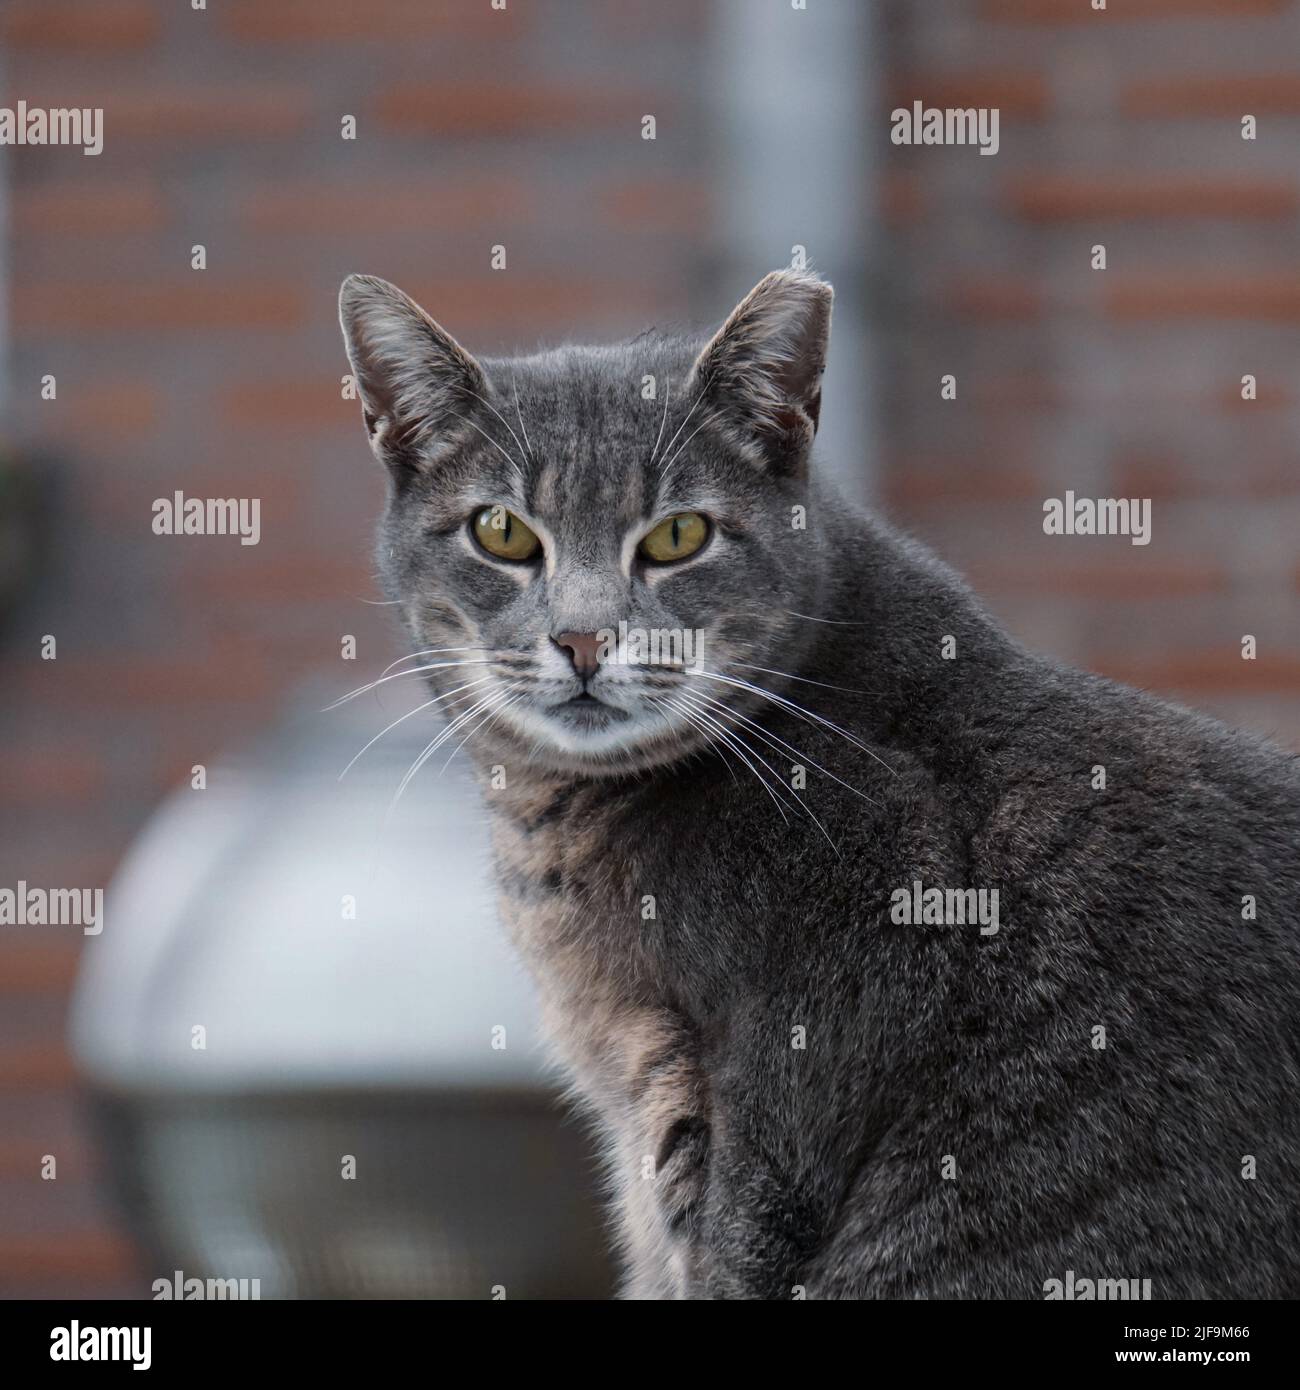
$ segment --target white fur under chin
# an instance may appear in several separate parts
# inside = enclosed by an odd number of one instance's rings
[[[679,756],[692,741],[690,727],[680,724],[659,711],[632,712],[629,718],[602,730],[583,730],[566,727],[562,722],[535,709],[514,706],[502,712],[501,724],[512,726],[514,732],[532,745],[534,757],[543,764],[550,763],[555,754],[559,764],[570,769],[580,765],[587,772],[626,772],[630,765],[670,761]]]

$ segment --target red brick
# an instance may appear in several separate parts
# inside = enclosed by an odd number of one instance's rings
[[[980,0],[980,14],[987,19],[1001,22],[1071,24],[1159,20],[1202,17],[1222,17],[1237,18],[1281,13],[1287,6],[1289,0],[1114,0],[1105,12],[1094,11],[1087,0]]]
[[[410,43],[425,39],[442,41],[470,37],[495,38],[514,37],[531,18],[525,6],[516,2],[503,11],[493,10],[486,0],[375,0],[244,0],[221,0],[220,25],[230,36],[244,43],[286,42],[296,47],[316,41]]]
[[[42,1231],[38,1234],[0,1234],[0,1285],[11,1288],[24,1288],[41,1279],[74,1278],[79,1281],[129,1278],[137,1270],[137,1257],[133,1247],[119,1235],[107,1229],[68,1232]]]
[[[670,36],[679,41],[688,41],[690,35],[705,33],[709,24],[709,9],[697,0],[619,0],[618,4],[604,4],[593,7],[592,20],[611,36],[626,40],[650,38],[659,42]]]
[[[440,179],[417,183],[407,180],[380,183],[348,180],[344,182],[284,181],[254,186],[243,200],[242,217],[254,233],[288,233],[294,236],[341,233],[374,235],[377,224],[419,227],[422,231],[497,226],[503,234],[536,216],[532,190],[514,178],[490,177],[478,179],[456,179],[452,184]]]
[[[323,554],[323,546],[288,548],[278,545],[274,551],[247,563],[194,572],[183,580],[186,592],[205,603],[217,600],[224,602],[265,601],[286,604],[304,601],[333,603],[341,598],[370,594],[374,588],[372,570],[360,553],[353,559],[334,560]]]
[[[152,530],[152,504],[157,497],[170,499],[179,485],[187,497],[218,498],[259,498],[264,536],[270,522],[290,519],[301,506],[307,479],[287,469],[266,468],[264,450],[248,448],[242,440],[233,449],[223,433],[216,452],[223,458],[218,467],[190,458],[183,473],[173,472],[164,477],[153,471],[147,477],[123,469],[86,470],[78,480],[77,500],[84,514],[100,524],[108,522],[139,539],[145,538],[160,545],[171,544],[169,537],[156,537]],[[184,554],[204,555],[207,540],[193,537],[194,548]]]
[[[462,340],[476,332],[503,331],[517,341],[522,333],[598,319],[616,305],[620,317],[634,322],[677,310],[655,286],[624,281],[606,282],[583,277],[533,276],[513,271],[484,274],[483,278],[453,277],[438,280],[400,279],[401,287]]]
[[[1005,500],[1039,495],[1043,490],[1032,473],[1006,468],[995,470],[985,469],[971,478],[954,469],[949,473],[908,473],[891,475],[884,485],[884,497],[893,507],[949,507],[957,503],[1001,502]]]
[[[261,429],[278,428],[297,432],[315,429],[335,431],[343,420],[360,420],[360,407],[357,401],[343,399],[341,379],[348,370],[346,359],[341,359],[338,372],[333,375],[323,373],[304,379],[262,379],[234,384],[223,392],[220,404],[224,417],[233,424]]]
[[[22,867],[22,875],[29,883],[92,887],[109,885],[129,844],[123,843],[97,853],[79,852],[69,853],[55,845],[30,848],[27,843],[16,847],[12,842],[5,849]],[[52,839],[75,818],[93,825],[95,835],[108,839],[129,840],[132,827],[119,823],[110,828],[104,828],[98,810],[88,815],[80,813],[80,808],[53,813],[37,810],[30,819],[22,822],[23,831],[30,831],[32,825],[50,827]],[[31,928],[38,933],[46,929]],[[6,928],[6,932],[22,930]]]
[[[1296,183],[1291,179],[1249,180],[1197,177],[1126,176],[1109,174],[1102,177],[1039,175],[1015,180],[1007,189],[1006,200],[1016,215],[1027,220],[1048,222],[1093,219],[1138,219],[1199,217],[1245,219],[1294,217],[1300,204]]]
[[[1042,484],[1032,469],[1008,466],[984,459],[969,459],[949,462],[939,467],[932,465],[918,466],[903,459],[892,463],[885,479],[885,497],[892,505],[906,507],[991,502],[1042,496]]]
[[[1130,556],[1135,549],[1123,538],[1087,538],[1057,537],[1060,559],[991,561],[972,566],[972,581],[978,591],[1017,592],[1038,595],[1088,596],[1110,600],[1120,599],[1187,596],[1225,591],[1227,584],[1224,570],[1210,562],[1135,559]],[[1070,546],[1094,546],[1094,559],[1077,559],[1065,553]]]
[[[889,108],[908,107],[918,100],[928,107],[946,108],[997,107],[1003,119],[1038,119],[1046,115],[1049,108],[1049,93],[1046,77],[1040,73],[1018,70],[981,70],[970,72],[922,72],[893,75],[889,81]]]
[[[92,704],[98,709],[157,709],[173,717],[179,705],[260,702],[274,692],[291,673],[273,670],[266,653],[241,644],[216,645],[201,659],[189,660],[168,655],[164,646],[158,654],[97,656],[61,654],[56,661],[18,661],[11,657],[0,670],[0,681],[21,700],[39,701],[48,706],[80,706]],[[212,538],[169,538],[176,544],[217,544]]]
[[[1022,277],[991,274],[961,277],[952,284],[947,295],[948,306],[958,315],[984,320],[1029,320],[1039,316],[1043,308],[1043,298],[1038,286]]]
[[[106,781],[106,770],[103,758],[93,747],[86,747],[84,740],[78,746],[70,748],[47,744],[9,743],[0,755],[4,770],[6,796],[25,807],[83,802],[102,794]]]
[[[42,944],[30,942],[5,942],[0,948],[0,993],[66,993],[71,987],[79,963],[80,947],[65,944]]]
[[[600,130],[625,133],[630,153],[641,149],[640,122],[644,114],[655,114],[661,127],[667,114],[660,95],[581,87],[574,83],[550,85],[522,80],[511,82],[468,81],[398,82],[390,84],[378,99],[376,113],[384,126],[395,132],[462,136],[513,135],[522,138],[559,131]]]
[[[1144,457],[1121,460],[1116,463],[1114,489],[1117,496],[1171,500],[1204,497],[1218,497],[1243,502],[1292,496],[1300,492],[1300,470],[1292,459],[1262,460],[1251,452],[1236,461],[1230,473],[1192,474],[1181,460]]]
[[[88,182],[68,180],[42,185],[20,185],[12,190],[11,227],[17,235],[38,236],[77,234],[105,234],[154,230],[163,225],[165,218],[163,202],[156,179],[138,179],[109,181],[97,180]]]
[[[1021,370],[1011,375],[982,377],[963,377],[960,390],[964,398],[982,409],[998,412],[1014,412],[1013,419],[1022,411],[1056,409],[1067,403],[1068,395],[1053,378],[1029,370]]]
[[[21,1139],[0,1135],[0,1180],[30,1180],[41,1172],[44,1155],[53,1152],[58,1162],[58,1181],[75,1183],[86,1179],[92,1169],[94,1160],[84,1141],[78,1136],[68,1136]]]
[[[884,172],[879,185],[879,193],[881,216],[886,225],[894,228],[914,225],[920,221],[925,211],[925,185],[921,177],[914,171],[891,170]]]
[[[61,54],[83,50],[93,51],[143,49],[155,43],[161,33],[161,17],[158,4],[150,0],[60,0],[56,5],[47,0],[10,0],[0,24],[0,35],[8,46],[17,49],[49,49]]]
[[[1126,321],[1149,319],[1189,319],[1198,318],[1292,322],[1300,318],[1300,266],[1293,270],[1234,277],[1212,276],[1192,271],[1174,274],[1119,277],[1108,272],[1103,294],[1104,311],[1115,320]]]
[[[71,1058],[63,1046],[58,1044],[45,1044],[0,1050],[0,1088],[61,1087],[71,1085],[75,1078],[75,1070]]]
[[[187,272],[182,275],[132,284],[120,280],[77,283],[19,283],[13,291],[12,318],[14,329],[33,335],[83,331],[128,332],[133,330],[172,331],[233,328],[287,329],[300,327],[304,319],[305,300],[299,292],[280,282],[257,283],[241,277],[237,284],[223,283],[210,272]]]
[[[1121,96],[1121,110],[1127,115],[1137,117],[1239,117],[1245,114],[1300,114],[1300,73],[1276,72],[1226,77],[1216,75],[1170,77],[1133,82]]]
[[[1235,383],[1224,389],[1217,398],[1218,403],[1229,413],[1291,408],[1296,403],[1297,397],[1294,391],[1273,381],[1257,380],[1256,399],[1250,402],[1242,397],[1239,378]]]
[[[314,105],[309,88],[284,82],[265,84],[232,83],[216,86],[195,82],[187,86],[153,86],[143,82],[91,89],[77,85],[77,106],[104,109],[103,132],[106,150],[122,150],[143,141],[171,142],[188,150],[197,146],[239,140],[254,142],[300,134],[305,128]],[[47,83],[23,94],[30,105],[66,106],[68,93],[62,84]],[[337,119],[329,117],[330,130],[338,131]],[[139,155],[134,147],[127,152]]]
[[[1238,640],[1227,640],[1220,649],[1177,652],[1152,657],[1107,653],[1097,653],[1087,662],[1090,667],[1109,677],[1141,688],[1155,690],[1247,694],[1300,693],[1300,656],[1289,652],[1269,652],[1251,661],[1242,660]]]
[[[106,438],[133,439],[152,428],[156,422],[158,405],[158,389],[148,381],[135,380],[108,382],[98,379],[92,382],[81,381],[66,374],[58,382],[59,395],[55,401],[42,404],[42,419],[46,433],[55,438],[69,437],[102,443]]]
[[[697,178],[659,176],[619,184],[602,192],[599,200],[602,213],[611,226],[632,232],[674,232],[699,236],[711,225],[711,190],[706,182]]]
[[[52,1152],[59,1158],[61,1178],[65,1154],[74,1169],[86,1170],[88,1165],[82,1116],[73,1097],[42,1095],[27,1103],[11,1094],[0,1099],[0,1140],[5,1156],[0,1172],[12,1177],[17,1170],[16,1163],[20,1153],[27,1157],[19,1175],[29,1181],[39,1172],[39,1155]]]

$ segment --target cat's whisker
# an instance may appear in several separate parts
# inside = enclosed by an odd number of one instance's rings
[[[470,708],[453,718],[420,753],[402,778],[388,810],[390,816],[407,787],[420,770],[441,746],[470,718],[480,712],[494,700],[495,691],[471,704]]]
[[[712,416],[702,421],[665,463],[660,471],[659,478],[661,482],[671,467],[684,452],[696,435],[711,422]]]
[[[677,714],[699,733],[706,746],[717,751],[724,761],[736,786],[741,785],[735,769],[732,757],[734,746],[724,735],[722,737],[698,719],[692,710],[677,700],[672,698],[669,705]],[[748,761],[741,755],[741,759],[746,767],[760,782],[767,790],[766,781]],[[777,802],[778,809],[785,819],[784,808]]]
[[[724,731],[712,729],[679,697],[672,697],[668,705],[684,720],[699,733],[708,747],[716,749],[723,758],[733,778],[733,783],[739,785],[729,750],[735,750]],[[759,777],[760,783],[766,788],[766,780],[761,777],[753,766],[746,760],[745,765],[754,775]],[[783,814],[783,808],[777,803]]]
[[[456,654],[473,651],[488,651],[487,646],[471,646],[467,647],[453,647],[430,649],[409,653],[392,662],[381,672],[381,676],[385,676],[404,662],[435,654],[443,655],[448,654]]]
[[[779,705],[807,722],[811,721],[839,735],[872,758],[893,775],[898,775],[876,752],[839,725],[795,702],[748,681],[699,668],[687,671],[687,675],[695,677],[701,676],[729,684],[738,689],[745,690]]]
[[[799,613],[792,610],[779,610],[789,615],[808,621],[831,625],[836,625],[862,627],[869,625],[864,622],[845,620],[832,620]]]
[[[799,682],[847,693],[866,695],[870,693],[859,689],[839,686],[819,681],[813,680],[789,673],[744,662],[734,660],[723,663],[730,666],[737,666],[764,672]]]
[[[732,759],[725,747],[716,740],[712,734],[701,728],[699,730],[707,747],[716,750],[720,755],[735,785],[739,786],[739,781],[737,777]],[[671,731],[672,727],[672,708],[667,701],[648,695],[647,702],[662,714]],[[690,723],[689,714],[678,706],[677,711]]]
[[[455,412],[451,412],[454,417],[467,424],[504,457],[514,470],[522,487],[526,486],[525,476],[522,469],[511,454],[472,420]]]
[[[667,445],[665,449],[665,454],[670,453],[676,441],[704,398],[704,393],[702,390],[698,395]],[[660,475],[662,478],[662,469]]]
[[[474,665],[491,665],[490,659],[436,663],[409,669],[382,676],[378,679],[349,692],[321,710],[322,713],[333,711],[349,701],[367,693],[390,681],[423,673],[432,670],[457,668]]]
[[[755,758],[768,770],[779,785],[797,802],[799,806],[817,827],[838,857],[842,857],[837,846],[821,821],[793,788],[788,786],[780,776],[751,745],[745,745]],[[716,724],[716,719],[698,706],[696,712],[709,721]],[[742,737],[736,733],[737,738]]]
[[[512,375],[512,386],[517,416],[524,439],[524,452],[531,462],[536,462],[532,449],[525,423],[522,418],[517,382],[517,378]]]
[[[733,749],[753,774],[775,804],[785,823],[789,825],[789,817],[782,801],[777,797],[766,779],[755,767],[748,754],[759,757],[740,735],[733,733],[704,712],[692,709],[679,699],[673,701],[680,714],[704,733],[711,727],[716,733],[717,737]],[[784,786],[777,777],[778,785]]]
[[[700,668],[687,674],[700,675],[729,684],[738,689],[748,691],[770,701],[787,710],[804,721],[820,726],[842,737],[877,761],[894,776],[894,770],[872,749],[841,726],[792,700],[742,678],[725,676],[718,672],[711,672]]]
[[[488,408],[501,422],[510,434],[516,446],[524,457],[528,456],[523,444],[505,418],[492,403],[471,389],[466,387],[468,394],[472,395]]]
[[[388,733],[406,720],[463,691],[481,686],[495,678],[486,676],[474,682],[468,683],[436,697],[416,707],[400,716],[368,741],[340,772],[337,780],[342,781],[347,774],[364,753]]]
[[[665,378],[665,394],[664,407],[660,427],[652,453],[649,460],[649,464],[653,464],[658,454],[660,445],[662,441],[668,415],[671,383],[669,378]]]
[[[768,744],[796,757],[802,763],[807,764],[874,806],[881,806],[879,802],[826,768],[802,751],[764,728],[761,724],[729,706],[725,702],[706,695],[698,695],[697,697],[731,718],[742,721],[753,729]]]
[[[524,693],[519,693],[513,687],[501,693],[503,697],[487,713],[486,717],[470,729],[464,739],[460,741],[439,770],[437,776],[440,778],[457,754],[475,735],[491,725],[506,709],[524,698]]]

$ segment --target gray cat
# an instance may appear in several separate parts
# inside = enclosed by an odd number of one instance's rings
[[[477,361],[398,289],[367,276],[344,282],[340,313],[371,444],[391,482],[379,549],[382,572],[457,740],[469,741],[491,813],[504,917],[536,976],[550,1030],[604,1138],[630,1297],[876,1298],[1275,1297],[1300,1294],[1300,948],[1300,772],[1295,758],[1198,715],[1025,652],[932,554],[844,504],[809,468],[831,317],[831,287],[807,273],[768,275],[709,340],[647,334],[621,345]]]

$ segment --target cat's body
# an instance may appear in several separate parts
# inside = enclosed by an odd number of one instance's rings
[[[397,477],[382,550],[389,586],[424,648],[454,622],[525,692],[560,680],[524,640],[507,647],[490,625],[505,611],[513,634],[529,628],[529,602],[566,641],[573,625],[676,619],[709,630],[715,660],[638,674],[681,748],[657,727],[582,764],[581,733],[548,744],[535,724],[510,725],[506,696],[472,740],[492,816],[504,917],[537,978],[551,1032],[604,1135],[632,1297],[1043,1297],[1054,1279],[1150,1280],[1153,1296],[1282,1297],[1300,1292],[1300,778],[1295,759],[1198,716],[1032,656],[1007,638],[958,579],[925,552],[826,496],[789,456],[805,452],[816,418],[815,378],[787,371],[777,384],[806,410],[753,449],[721,394],[713,449],[693,460],[673,506],[728,496],[706,564],[639,572],[635,558],[602,590],[594,577],[626,551],[586,535],[594,514],[614,537],[654,521],[654,473],[616,463],[647,427],[635,410],[624,442],[609,393],[651,365],[704,393],[738,389],[709,356],[751,327],[741,309],[711,345],[633,345],[616,355],[485,370],[471,394],[503,403],[518,388],[534,411],[492,438],[528,470],[524,499],[547,543],[534,564],[471,613],[460,541],[431,587],[421,549],[456,453]],[[998,891],[996,921],[899,922],[895,903],[922,889]],[[535,447],[566,399],[586,404],[572,453]],[[608,670],[588,684],[629,704]],[[760,376],[792,354],[751,352]],[[778,417],[744,385],[746,409]]]
[[[492,795],[506,914],[541,983],[554,1035],[611,1134],[635,1293],[832,1296],[1041,1296],[1050,1278],[1150,1278],[1157,1296],[1300,1293],[1299,957],[1296,772],[1277,756],[1193,715],[1027,656],[1002,638],[955,582],[884,536],[820,611],[856,634],[825,624],[800,670],[816,682],[875,689],[867,697],[818,690],[816,710],[855,732],[892,770],[778,709],[764,727],[825,761],[880,803],[875,808],[836,784],[805,794],[843,859],[810,822],[793,820],[713,754],[626,783],[534,781]],[[891,923],[892,892],[919,879],[926,886],[999,888],[999,928]],[[883,603],[908,622],[910,650],[877,646]],[[670,1227],[686,1193],[694,1206],[682,1230]],[[1242,921],[1243,894],[1258,898],[1257,920]],[[957,633],[957,659],[940,657],[943,636]],[[1256,1155],[1261,1176],[1243,1180],[1245,1155]],[[646,1179],[642,1156],[655,1156],[664,1172]]]

